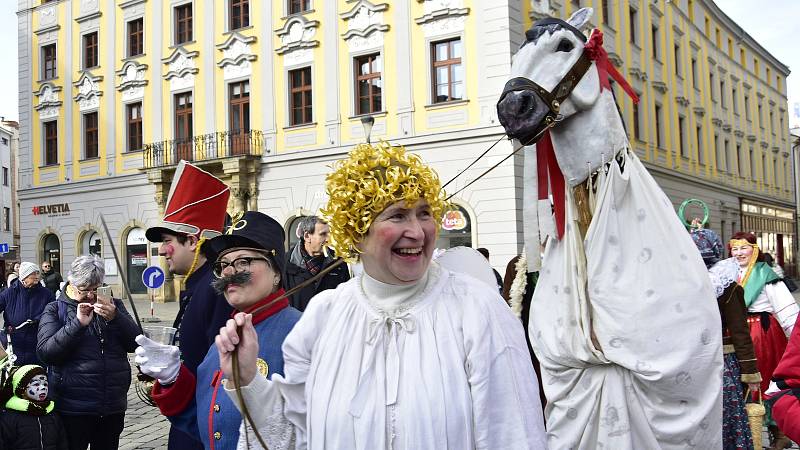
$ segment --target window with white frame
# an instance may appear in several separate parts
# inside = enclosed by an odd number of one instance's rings
[[[460,37],[448,40],[435,42],[431,43],[432,77],[432,97],[433,103],[440,103],[464,99],[464,68],[462,62],[463,45]]]

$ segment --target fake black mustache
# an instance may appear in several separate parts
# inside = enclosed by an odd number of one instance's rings
[[[238,285],[244,285],[249,283],[252,278],[252,274],[249,272],[238,272],[230,276],[222,277],[217,279],[212,282],[212,287],[218,294],[223,295],[226,291],[228,286],[233,284]]]

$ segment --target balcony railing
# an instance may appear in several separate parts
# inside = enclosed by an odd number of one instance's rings
[[[189,161],[208,161],[222,158],[244,156],[261,156],[264,151],[264,142],[263,133],[258,130],[232,130],[234,131],[217,132],[185,138],[168,140],[150,143],[144,146],[143,157],[144,168],[148,169],[176,165],[181,159]]]

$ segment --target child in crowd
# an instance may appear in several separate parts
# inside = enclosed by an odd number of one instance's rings
[[[4,409],[0,414],[0,450],[25,450],[32,449],[55,450],[66,450],[68,446],[64,427],[58,415],[53,412],[54,405],[52,401],[47,400],[48,390],[48,383],[45,369],[37,365],[26,365],[14,369],[11,373],[7,385],[3,387],[2,399],[6,400]]]

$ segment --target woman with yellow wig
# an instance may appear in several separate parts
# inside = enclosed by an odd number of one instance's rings
[[[225,378],[232,378],[231,353],[238,348],[242,394],[257,428],[271,450],[299,448],[372,450],[377,449],[546,449],[546,443],[536,378],[529,358],[522,327],[493,288],[467,275],[451,272],[430,261],[445,203],[437,174],[400,146],[359,144],[327,177],[328,204],[322,212],[331,229],[332,247],[350,261],[361,260],[364,272],[349,281],[316,296],[283,344],[285,376],[264,377],[256,374],[257,340],[249,316],[241,313],[232,318],[216,339]],[[226,391],[239,405],[228,381]],[[240,447],[248,434],[241,430]],[[252,431],[248,429],[251,443],[256,443]]]

